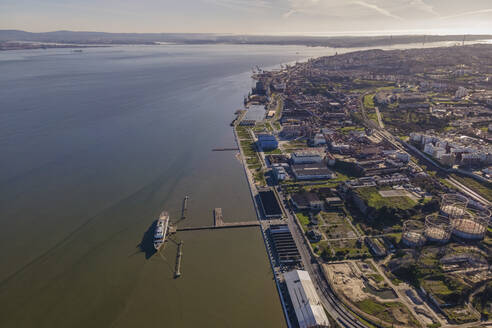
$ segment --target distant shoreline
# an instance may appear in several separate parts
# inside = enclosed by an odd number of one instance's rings
[[[373,47],[416,43],[454,42],[460,44],[492,39],[492,34],[486,35],[399,35],[361,36],[278,36],[201,34],[167,33],[118,33],[62,31],[41,33],[34,33],[16,30],[0,30],[0,50],[38,49],[43,48],[71,48],[101,46],[128,45],[156,45],[165,44],[198,45],[228,44],[235,45],[275,45],[344,48]]]
[[[77,49],[96,48],[100,48],[109,47],[112,45],[92,45],[86,44],[88,45],[58,44],[41,43],[19,42],[0,42],[0,52],[4,51],[23,50],[27,50],[50,49]]]

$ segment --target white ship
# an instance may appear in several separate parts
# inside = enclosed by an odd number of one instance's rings
[[[165,240],[168,229],[169,221],[169,216],[167,212],[163,211],[160,215],[158,220],[157,221],[156,227],[154,235],[154,248],[158,251],[163,244]]]

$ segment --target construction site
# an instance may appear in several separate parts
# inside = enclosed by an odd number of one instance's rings
[[[423,302],[412,287],[407,284],[402,283],[398,285],[393,284],[377,266],[372,260],[364,261],[347,261],[335,263],[325,264],[324,269],[326,275],[338,296],[346,304],[358,315],[374,325],[382,327],[421,327],[420,323],[424,323],[424,326],[439,323],[439,318],[429,306]]]

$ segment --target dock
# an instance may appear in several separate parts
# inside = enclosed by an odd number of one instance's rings
[[[230,147],[226,148],[213,148],[212,151],[239,151],[239,148],[237,147]]]
[[[181,220],[186,219],[187,211],[187,204],[189,197],[187,196],[186,195],[183,201],[182,210]]]
[[[213,212],[214,214],[214,225],[206,225],[194,227],[186,227],[178,228],[177,231],[183,231],[204,230],[215,229],[234,228],[247,227],[260,226],[260,221],[253,221],[231,222],[224,222],[221,208],[215,208]]]
[[[214,211],[214,226],[223,226],[224,224],[222,212],[222,208],[215,208]]]
[[[178,243],[178,248],[176,261],[175,270],[175,278],[177,278],[181,276],[181,269],[180,271],[181,265],[182,249],[183,245],[183,241],[180,241],[179,245]]]

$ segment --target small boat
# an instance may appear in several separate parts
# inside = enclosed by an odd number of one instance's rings
[[[163,211],[160,215],[158,220],[157,221],[156,227],[154,235],[154,249],[159,250],[164,243],[168,229],[169,221],[169,216],[167,212]]]

